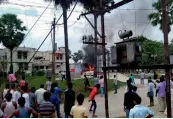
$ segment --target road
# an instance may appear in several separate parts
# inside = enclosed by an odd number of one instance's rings
[[[125,87],[121,87],[118,91],[118,94],[113,94],[113,91],[109,92],[108,96],[109,106],[109,117],[113,117],[111,118],[118,117],[123,117],[125,116],[125,112],[123,111],[123,107],[124,95]],[[139,79],[135,79],[135,82],[138,88],[138,92],[137,93],[141,96],[142,100],[142,105],[147,106],[149,105],[149,98],[147,96],[147,80],[145,80],[145,85],[140,85],[140,81]],[[96,115],[100,118],[104,118],[105,116],[105,112],[104,97],[100,97],[98,94],[96,97],[97,106]],[[155,100],[155,106],[150,109],[155,113],[155,118],[164,118],[167,116],[163,113],[159,112],[159,107],[158,102],[156,97]],[[118,74],[118,80],[125,82],[129,78],[121,74]],[[88,109],[91,103],[87,101],[89,100],[86,98],[84,102],[84,107],[85,105]],[[63,105],[61,105],[61,113],[63,116]],[[89,117],[92,117],[92,113],[89,113]]]

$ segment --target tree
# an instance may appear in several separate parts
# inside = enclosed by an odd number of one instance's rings
[[[141,65],[147,65],[160,64],[164,64],[164,46],[163,42],[160,41],[159,43],[159,41],[151,40],[143,36],[139,36],[138,39],[141,43],[142,51],[142,58]],[[170,44],[169,46],[170,54],[173,55],[173,44]]]
[[[150,14],[148,17],[154,27],[155,26],[160,25],[160,30],[164,31],[163,30],[162,25],[162,11],[161,0],[156,1],[158,2],[153,3],[153,5],[152,5],[155,10],[156,10],[155,12]],[[171,26],[173,23],[173,0],[169,0],[165,1],[168,3],[166,3],[167,9],[167,13],[168,27],[168,32],[172,31],[171,30]]]
[[[0,17],[0,40],[4,46],[10,50],[10,60],[11,58],[10,62],[11,64],[10,68],[10,72],[13,72],[13,67],[12,60],[13,62],[13,57],[12,53],[14,48],[19,46],[22,42],[24,39],[24,31],[26,31],[26,27],[22,25],[24,23],[19,19],[18,19],[16,15],[12,14],[5,14]]]

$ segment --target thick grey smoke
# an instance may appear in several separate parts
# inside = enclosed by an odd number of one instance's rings
[[[155,31],[149,21],[148,16],[150,14],[154,11],[152,7],[152,3],[158,1],[156,0],[134,0],[134,1],[127,4],[117,9],[111,11],[111,13],[107,13],[105,16],[105,26],[106,40],[109,46],[116,42],[121,41],[121,40],[118,35],[118,31],[120,30],[124,31],[125,30],[132,30],[133,32],[133,36],[143,35],[147,37],[150,37]],[[98,18],[98,30],[101,31],[100,28],[100,18]],[[115,0],[116,3],[122,0]],[[91,28],[90,32],[93,33],[93,31]]]

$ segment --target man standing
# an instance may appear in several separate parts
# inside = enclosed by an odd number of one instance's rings
[[[118,93],[117,92],[117,75],[114,75],[114,92],[115,90],[114,94]]]
[[[90,87],[90,84],[88,79],[85,73],[84,78],[84,83],[85,87],[84,88],[86,93],[87,87]]]
[[[65,92],[65,95],[64,106],[65,118],[68,118],[70,115],[71,108],[74,106],[75,102],[75,93],[72,89],[72,83],[70,83],[68,84],[68,88]]]
[[[25,99],[25,107],[30,107],[30,105],[29,94],[27,92],[27,88],[28,87],[24,86],[22,88],[22,97],[26,98]]]
[[[143,70],[140,75],[141,79],[141,84],[145,84],[144,83],[145,74]]]
[[[100,80],[99,81],[100,87],[101,97],[105,96],[104,95],[104,80],[103,76],[100,76]]]
[[[37,101],[38,106],[39,105],[43,103],[41,102],[45,101],[43,100],[43,96],[44,92],[46,92],[45,88],[44,90],[44,86],[45,85],[41,84],[39,89],[37,90],[36,90],[35,94]]]
[[[130,110],[134,107],[133,99],[134,95],[136,95],[133,91],[133,86],[132,88],[131,82],[129,79],[127,82],[128,92],[125,93],[124,98],[124,110],[126,113],[126,118],[129,118],[129,114]]]
[[[47,81],[52,78],[52,71],[48,68],[46,72],[46,77]]]
[[[166,108],[166,83],[164,77],[165,76],[161,76],[160,78],[160,82],[157,87],[156,92],[156,98],[158,93],[158,99],[160,106],[160,112],[164,112]]]
[[[73,118],[87,118],[88,116],[88,112],[87,108],[82,105],[84,100],[84,95],[83,94],[79,94],[77,97],[77,99],[78,105],[73,106],[70,113],[72,119]]]
[[[154,113],[148,108],[141,105],[141,101],[142,101],[141,97],[137,95],[134,95],[133,98],[133,102],[135,106],[130,110],[129,118],[150,118],[154,116]]]
[[[55,118],[55,107],[50,101],[49,103],[50,95],[52,95],[48,92],[44,92],[43,96],[44,98],[44,102],[43,100],[42,104],[39,105],[38,112],[38,118]]]

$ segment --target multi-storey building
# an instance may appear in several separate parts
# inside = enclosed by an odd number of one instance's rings
[[[36,70],[42,69],[40,70],[45,70],[52,67],[52,51],[39,51],[35,54],[34,58],[33,56],[35,52],[35,49],[33,48],[24,47],[20,47],[13,51],[13,71],[15,72],[19,70],[20,69],[22,69],[28,72],[32,72],[33,69],[38,69]],[[60,71],[65,71],[65,48],[61,46],[57,52],[58,53],[55,57],[55,70],[57,74]],[[0,60],[3,61],[7,61],[7,65],[6,72],[8,72],[10,67],[10,51],[6,48],[2,49],[0,49]]]

